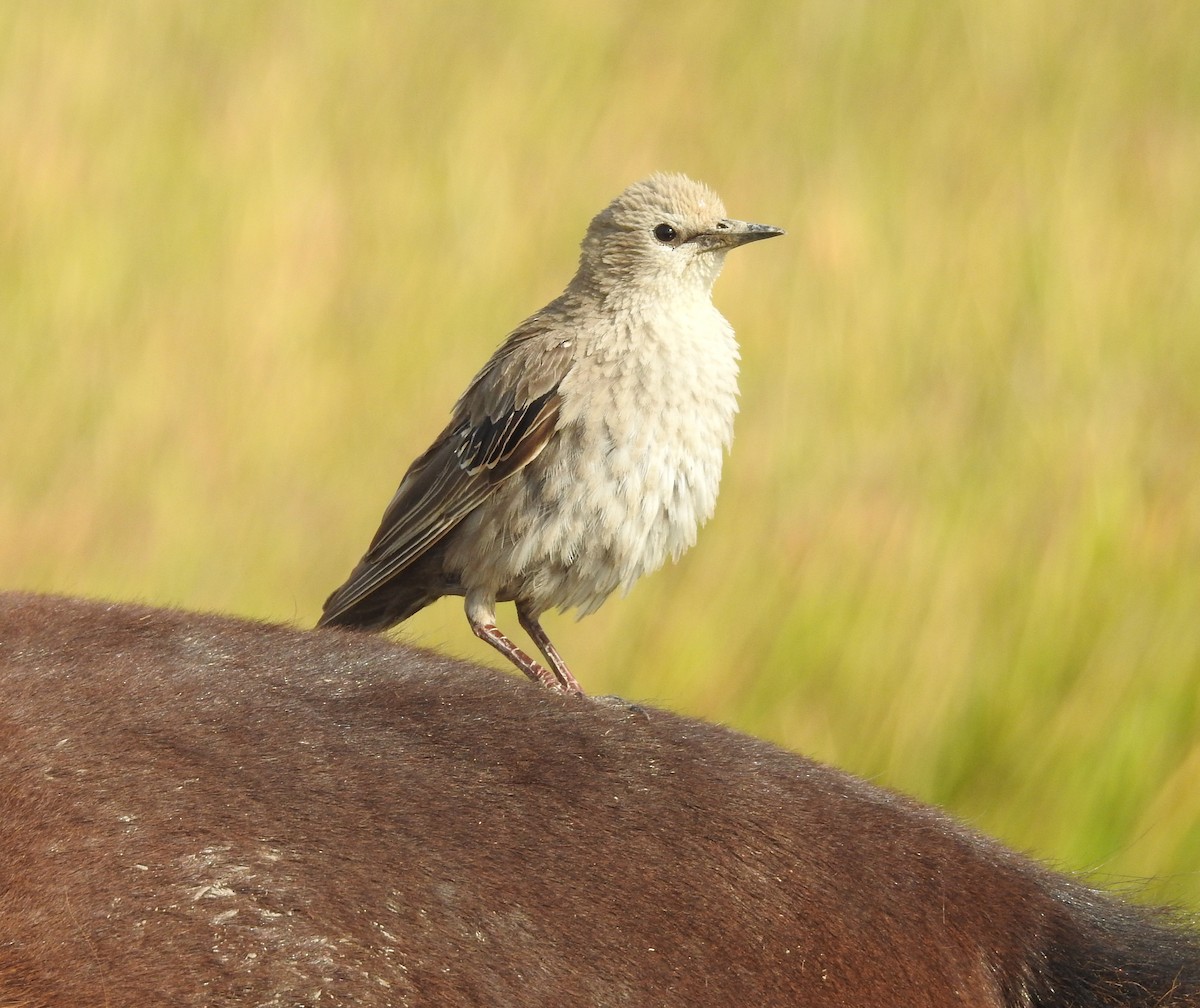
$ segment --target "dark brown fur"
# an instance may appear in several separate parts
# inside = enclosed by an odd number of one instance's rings
[[[935,811],[826,767],[710,724],[554,694],[516,678],[369,637],[335,630],[311,632],[159,609],[23,595],[0,595],[0,1006],[537,1006],[1067,1006],[1200,1004],[1200,956],[1194,935],[1152,911],[1120,902],[1019,857]]]

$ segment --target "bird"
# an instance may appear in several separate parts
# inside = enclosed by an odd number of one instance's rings
[[[628,187],[591,220],[581,244],[578,268],[562,294],[514,328],[468,385],[444,429],[406,471],[364,555],[341,586],[327,597],[318,625],[373,632],[393,627],[443,596],[462,596],[470,628],[532,680],[564,693],[584,692],[539,622],[549,609],[590,615],[617,589],[627,592],[640,577],[683,555],[714,511],[723,460],[731,445],[738,397],[739,348],[732,328],[712,303],[711,292],[728,250],[786,233],[777,227],[731,219],[713,189],[682,174],[659,172]],[[517,618],[550,667],[532,658],[497,627],[496,605],[514,601]]]

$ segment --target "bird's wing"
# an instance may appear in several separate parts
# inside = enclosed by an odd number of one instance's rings
[[[490,495],[497,486],[533,460],[546,445],[557,424],[560,407],[559,386],[571,365],[570,341],[538,315],[513,332],[476,377],[457,404],[452,419],[430,448],[410,466],[385,512],[376,535],[349,580],[328,599],[322,619],[328,621],[347,610],[419,559]]]

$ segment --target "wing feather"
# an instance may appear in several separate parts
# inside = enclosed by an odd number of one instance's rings
[[[321,622],[328,623],[387,585],[428,552],[502,483],[530,462],[542,451],[555,431],[562,403],[558,387],[570,368],[570,358],[560,336],[536,316],[511,335],[475,379],[456,406],[454,418],[426,452],[413,463],[402,480],[367,551],[345,584],[328,597]]]

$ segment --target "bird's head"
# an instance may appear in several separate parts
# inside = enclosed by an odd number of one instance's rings
[[[629,187],[593,219],[582,243],[578,280],[607,292],[628,289],[657,289],[666,295],[694,291],[708,292],[720,271],[727,251],[740,245],[785,233],[782,229],[728,218],[720,197],[707,186],[680,174],[657,173]]]

